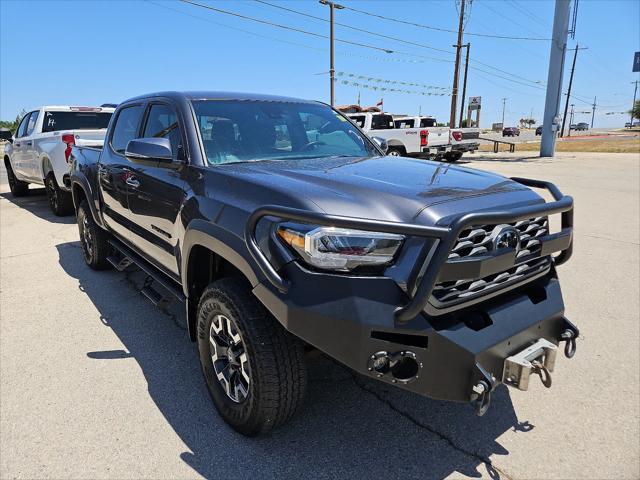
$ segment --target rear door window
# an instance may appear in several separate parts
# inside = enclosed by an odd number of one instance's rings
[[[396,120],[395,123],[395,128],[402,129],[407,129],[414,128],[414,123],[415,123],[413,119],[405,119],[401,120]]]
[[[436,125],[436,120],[432,118],[422,118],[420,121],[420,127],[422,128],[431,127],[435,127]]]
[[[390,115],[372,115],[372,123],[371,130],[389,129],[393,129],[395,125],[394,124],[393,117]]]
[[[133,106],[123,108],[119,113],[114,126],[111,141],[111,147],[118,153],[123,154],[129,141],[133,139],[138,138],[138,134],[140,123],[144,109],[143,105],[135,105]]]
[[[33,132],[35,128],[39,115],[39,111],[33,111],[35,112],[31,112],[29,119],[27,123],[26,131],[25,135],[30,136]]]

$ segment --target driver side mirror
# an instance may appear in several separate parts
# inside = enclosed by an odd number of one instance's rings
[[[129,141],[125,151],[125,156],[132,161],[157,161],[163,163],[171,163],[173,160],[173,156],[169,139],[165,138],[137,138]]]
[[[384,154],[386,154],[388,150],[388,144],[386,140],[386,139],[379,137],[372,137],[371,140],[377,145],[379,149],[383,151]]]

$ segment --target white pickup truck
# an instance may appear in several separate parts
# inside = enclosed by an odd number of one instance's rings
[[[479,148],[479,139],[480,129],[476,128],[455,128],[449,129],[450,137],[451,151],[447,152],[443,155],[445,161],[454,162],[460,159],[464,153],[468,152],[472,153]],[[396,116],[394,119],[395,127],[400,129],[423,128],[428,128],[431,132],[431,127],[435,127],[437,124],[436,118],[429,116],[426,117],[422,116],[411,117],[407,116]]]
[[[22,119],[16,132],[5,149],[4,160],[11,192],[15,197],[27,194],[29,184],[45,185],[52,213],[60,216],[73,213],[73,207],[71,194],[68,188],[69,178],[69,158],[72,145],[102,147],[111,116],[115,109],[110,107],[43,106],[26,114]]]
[[[374,112],[376,113],[366,112],[368,113],[353,113],[346,115],[370,137],[380,137],[387,141],[388,149],[387,154],[393,156],[403,156],[442,159],[446,154],[451,152],[451,143],[449,127],[427,127],[397,128],[394,117],[389,114]],[[397,117],[401,119],[410,117]]]

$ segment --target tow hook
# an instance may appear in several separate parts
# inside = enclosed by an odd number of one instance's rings
[[[567,329],[560,335],[561,341],[566,341],[564,351],[566,358],[571,358],[575,355],[576,349],[576,336],[573,330]]]
[[[472,387],[472,391],[471,402],[474,407],[477,416],[483,416],[488,410],[490,406],[491,400],[491,391],[489,385],[484,380],[480,380],[476,385]]]
[[[475,368],[475,373],[479,379],[475,385],[471,389],[470,401],[475,410],[476,416],[483,416],[489,409],[491,402],[491,393],[495,385],[495,377],[483,368],[480,364],[476,363]]]

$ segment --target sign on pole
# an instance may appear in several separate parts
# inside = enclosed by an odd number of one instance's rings
[[[639,52],[635,52],[633,67],[632,71],[635,72],[640,72],[640,50]]]
[[[469,110],[480,110],[481,106],[481,97],[477,96],[473,97],[469,97],[469,107],[468,105]]]

